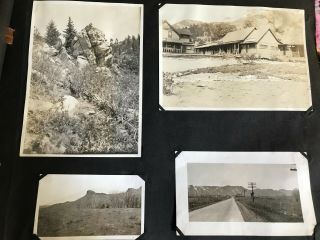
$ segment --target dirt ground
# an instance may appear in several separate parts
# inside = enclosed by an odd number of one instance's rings
[[[240,62],[236,64],[232,61],[230,62],[226,61],[225,65],[209,66],[195,69],[183,70],[179,72],[165,72],[163,81],[164,85],[168,79],[172,82],[171,92],[162,96],[162,106],[172,108],[196,108],[237,109],[306,109],[311,106],[311,96],[308,72],[305,62],[277,62],[273,61],[253,62]],[[206,60],[203,64],[207,64],[208,60]],[[176,61],[182,61],[177,58]],[[170,60],[172,62],[174,58]]]

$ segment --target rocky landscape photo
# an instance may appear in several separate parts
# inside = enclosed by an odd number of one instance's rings
[[[297,170],[295,165],[248,165],[236,164],[232,165],[216,164],[190,164],[188,173],[190,174],[188,181],[188,204],[189,218],[190,222],[271,222],[275,223],[280,222],[294,223],[303,222],[303,218],[300,199],[300,195],[297,180]],[[200,180],[195,178],[202,170],[202,176]],[[226,176],[221,176],[221,174],[214,174],[219,171],[224,172]],[[246,177],[238,176],[246,173]]]
[[[305,110],[311,105],[311,97],[309,73],[306,48],[304,10],[280,9],[253,7],[221,6],[187,5],[166,4],[160,11],[160,70],[160,103],[165,109],[172,110],[197,109],[201,110],[212,109],[252,109],[261,110],[265,109],[286,110],[290,109]]]
[[[45,177],[42,184],[39,189],[38,202],[38,210],[36,226],[37,228],[36,232],[38,236],[43,237],[108,236],[115,236],[119,235],[132,236],[139,236],[143,230],[142,226],[143,222],[142,215],[142,186],[140,181],[132,177],[127,177],[95,176],[94,177],[81,175],[77,176],[68,176],[50,175]],[[62,180],[67,187],[62,187],[58,192],[58,184],[62,185]],[[90,182],[82,185],[79,183],[84,180]],[[102,189],[100,191],[90,190],[94,188]],[[116,187],[120,181],[121,188]],[[73,188],[78,183],[79,187]],[[119,181],[115,184],[111,181]],[[105,181],[99,183],[98,180]],[[54,197],[49,195],[54,193]],[[87,188],[91,189],[85,190]]]
[[[140,5],[53,1],[34,1],[32,27],[30,42],[28,86],[26,96],[24,124],[20,151],[21,155],[47,155],[66,154],[70,155],[83,154],[139,154],[141,102],[140,90],[142,86],[140,57],[141,19],[142,10]]]

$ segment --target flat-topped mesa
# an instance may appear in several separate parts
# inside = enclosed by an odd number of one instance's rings
[[[86,59],[90,64],[94,64],[98,66],[110,66],[111,64],[112,57],[110,44],[107,40],[103,32],[95,27],[94,28],[92,24],[88,24],[85,28],[81,30],[73,40],[71,50],[72,48],[71,55],[74,57],[78,58],[78,57]]]
[[[86,194],[87,195],[93,195],[97,193],[91,190],[88,190]]]

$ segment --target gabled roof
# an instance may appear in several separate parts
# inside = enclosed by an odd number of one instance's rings
[[[231,32],[228,33],[221,39],[217,41],[221,44],[234,43],[235,43],[244,41],[255,29],[256,28],[250,27],[252,28],[247,28]]]
[[[192,35],[191,31],[187,28],[182,28],[184,29],[178,29],[176,30],[180,33],[178,34],[185,35],[191,36]]]
[[[170,24],[167,20],[163,20],[165,21],[162,23],[167,23],[168,25],[176,34],[181,35],[187,35],[191,36],[192,34],[188,28],[178,29],[177,29]]]
[[[164,20],[162,25],[164,25],[165,22],[176,34],[180,35],[180,34],[170,23],[166,20]]]
[[[258,43],[270,30],[270,32],[279,43],[281,43],[281,42],[272,32],[269,28],[263,28],[259,29],[256,29],[247,37],[243,43],[245,44],[248,43]]]

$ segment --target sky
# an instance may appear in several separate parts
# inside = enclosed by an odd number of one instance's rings
[[[143,181],[140,177],[136,176],[120,175],[46,175],[40,182],[38,192],[38,201],[39,205],[49,205],[69,201],[73,201],[78,199],[86,194],[87,190],[91,190],[100,193],[117,193],[126,191],[129,188],[139,188],[143,185]]]
[[[118,38],[118,40],[122,40],[129,35],[137,36],[140,32],[140,16],[141,8],[137,5],[129,5],[125,4],[121,6],[114,4],[67,1],[35,1],[33,8],[34,24],[38,29],[41,35],[45,34],[48,23],[52,20],[54,21],[59,31],[62,32],[66,27],[69,16],[70,16],[74,23],[74,25],[77,31],[81,31],[86,26],[91,23],[97,28],[103,31],[107,39],[114,38],[112,39]]]
[[[276,9],[272,8],[256,7],[227,6],[223,6],[219,5],[213,6],[204,5],[182,4],[181,5],[175,4],[170,4],[162,7],[160,11],[163,20],[169,21],[169,23],[174,24],[183,20],[189,19],[194,20],[206,22],[208,23],[213,22],[231,22],[242,18],[253,13],[263,13],[267,10],[271,11]],[[295,12],[288,10],[292,14]]]
[[[283,189],[291,190],[298,187],[297,171],[290,171],[290,168],[295,167],[295,165],[285,164],[230,164],[208,163],[188,163],[188,185],[201,186],[224,186],[228,185],[233,186],[242,186],[246,188],[248,187],[248,182],[256,182],[257,188],[264,189],[272,189],[276,190]]]
[[[168,5],[164,5],[161,9],[162,18],[168,21],[172,24],[174,24],[185,19],[189,19],[206,22],[217,22],[224,21],[222,22],[233,21],[239,19],[250,13],[250,8],[243,7],[223,6],[218,6],[196,5],[187,5],[189,4],[181,5],[172,4]],[[214,10],[214,15],[213,13]]]

